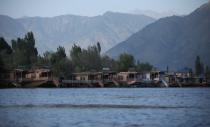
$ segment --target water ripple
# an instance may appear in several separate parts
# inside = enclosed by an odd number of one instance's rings
[[[0,105],[0,108],[101,108],[105,109],[103,108],[112,109],[177,109],[182,108],[193,109],[191,108],[201,109],[202,107],[185,106],[164,106],[156,105],[158,106],[150,105],[124,105],[108,104],[41,104],[37,105],[31,104],[26,104],[24,105]]]

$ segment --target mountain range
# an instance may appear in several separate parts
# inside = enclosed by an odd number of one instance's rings
[[[34,33],[36,41],[36,45],[41,53],[47,50],[55,50],[59,45],[63,46],[67,49],[70,49],[73,44],[75,43],[85,48],[90,45],[96,44],[97,42],[101,42],[102,52],[106,51],[120,42],[124,40],[131,35],[136,32],[143,28],[147,25],[155,21],[153,18],[143,15],[138,15],[121,13],[111,12],[106,12],[105,14],[97,16],[91,17],[71,15],[64,15],[53,17],[26,17],[15,19],[8,16],[0,15],[0,36],[2,36],[9,40],[24,36],[25,32],[31,31]]]
[[[160,19],[155,22],[150,24],[141,30],[134,34],[124,41],[115,46],[106,53],[108,55],[116,59],[120,53],[126,52],[134,55],[136,59],[140,60],[140,62],[148,62],[159,68],[163,69],[169,66],[170,69],[179,69],[185,67],[189,67],[194,68],[194,63],[196,56],[200,56],[202,61],[206,65],[210,65],[210,2],[203,5],[190,14],[186,16],[173,16]]]
[[[136,9],[132,11],[131,10],[131,14],[133,14],[146,15],[155,19],[158,19],[171,16],[176,15],[180,15],[173,11],[166,11],[160,12],[149,10],[142,10]]]

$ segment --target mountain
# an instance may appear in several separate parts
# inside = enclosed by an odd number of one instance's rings
[[[165,69],[168,65],[170,69],[179,69],[185,67],[190,67],[194,68],[194,62],[197,55],[199,55],[204,63],[205,65],[210,65],[210,2],[205,4],[190,14],[186,16],[182,17],[174,16],[161,19],[147,26],[143,29],[129,37],[127,40],[117,45],[108,51],[106,54],[110,56],[115,58],[121,53],[126,52],[134,55],[136,59],[140,60],[142,62],[149,62],[159,68]]]
[[[0,37],[3,37],[8,40],[19,37],[22,37],[26,32],[23,26],[19,22],[12,18],[4,15],[0,15]]]
[[[102,47],[102,52],[106,51],[118,43],[124,40],[132,34],[136,32],[154,21],[154,19],[147,16],[141,15],[127,14],[121,13],[107,12],[104,14],[99,16],[91,17],[71,15],[64,15],[53,17],[25,17],[17,19],[14,19],[7,16],[0,16],[0,35],[6,37],[8,39],[12,39],[18,37],[19,35],[23,35],[28,31],[33,31],[36,39],[37,45],[39,52],[43,52],[47,50],[55,50],[59,45],[64,46],[68,51],[74,43],[78,44],[84,48],[95,43],[100,42]]]
[[[176,15],[178,15],[176,12],[172,11],[158,12],[150,10],[141,10],[137,9],[131,12],[133,14],[138,14],[145,15],[151,17],[155,19],[158,19],[171,16]]]

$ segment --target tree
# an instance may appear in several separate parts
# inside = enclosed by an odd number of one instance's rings
[[[204,74],[205,70],[204,65],[205,64],[201,63],[201,74]]]
[[[80,59],[82,66],[82,70],[84,71],[88,71],[93,70],[97,71],[101,70],[101,57],[99,52],[98,51],[97,46],[90,46],[86,49],[83,49],[81,54],[80,55]]]
[[[3,63],[1,55],[0,56],[0,67],[5,65],[3,64],[5,63]]]
[[[204,73],[204,65],[201,61],[199,56],[197,56],[195,62],[195,72],[197,76],[203,73]]]
[[[101,51],[101,46],[99,42],[97,42],[97,47],[99,54]]]
[[[35,40],[32,32],[28,32],[25,36],[24,38],[17,38],[17,40],[12,40],[13,57],[13,59],[15,66],[16,67],[21,65],[22,66],[30,66],[34,65],[37,61],[38,52],[36,47],[35,46]]]
[[[0,37],[0,60],[1,64],[0,66],[3,68],[8,69],[12,68],[12,62],[13,64],[12,59],[12,54],[13,52],[11,46],[6,42],[4,38]]]
[[[72,71],[73,71],[72,64],[71,60],[66,57],[66,55],[65,48],[60,46],[58,47],[56,52],[45,52],[43,56],[40,60],[46,65],[46,64],[51,66],[53,71],[54,76],[59,77],[70,78]]]
[[[66,79],[69,79],[71,76],[73,70],[71,61],[69,59],[65,58],[61,59],[54,64],[53,67],[53,74],[58,77],[62,77]]]
[[[46,65],[52,66],[51,65],[51,60],[53,53],[53,52],[46,51],[43,55],[43,60],[42,58],[43,62],[42,63]]]
[[[34,36],[32,32],[28,32],[25,36],[24,41],[25,39],[25,44],[27,52],[29,59],[30,62],[29,62],[31,65],[35,63],[36,63],[38,54],[37,48],[35,46],[35,40]]]
[[[57,48],[57,53],[56,53],[58,57],[62,58],[66,58],[65,48],[60,46]]]
[[[118,67],[118,65],[117,61],[116,61],[108,56],[103,56],[101,59],[102,67],[110,68],[112,70],[117,71]]]
[[[38,56],[36,65],[41,66],[52,66],[51,60],[52,56],[54,53],[55,52],[51,52],[47,51],[43,53],[43,56],[38,55],[40,56]]]
[[[119,71],[128,71],[129,69],[130,68],[135,67],[135,60],[133,56],[129,54],[125,53],[124,53],[120,55],[118,61],[119,67]]]
[[[143,63],[137,62],[136,68],[138,72],[148,72],[152,70],[153,68],[153,66],[146,62],[147,63]]]
[[[209,80],[210,76],[210,71],[208,66],[206,66],[205,73],[206,78],[208,78]]]
[[[76,72],[78,72],[82,71],[82,66],[80,57],[82,52],[82,51],[81,47],[76,45],[75,43],[72,47],[72,49],[70,51],[70,57],[72,61],[72,63],[74,67]]]
[[[1,72],[4,68],[4,65],[1,55],[0,56],[0,70]]]
[[[8,54],[11,54],[12,53],[12,49],[5,40],[4,38],[0,37],[0,51],[1,53],[4,52]]]
[[[100,50],[100,43],[98,46],[94,45],[95,46],[90,46],[86,49],[82,49],[78,46],[77,45],[73,45],[73,46],[70,52],[71,59],[76,72],[86,71],[95,70],[100,70],[101,68],[101,58],[99,50]]]

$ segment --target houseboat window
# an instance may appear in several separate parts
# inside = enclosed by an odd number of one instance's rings
[[[94,75],[90,75],[89,77],[88,75],[89,80],[94,80]]]
[[[48,73],[47,72],[43,72],[42,74],[41,72],[41,77],[47,77],[48,75]]]
[[[129,77],[131,79],[135,78],[135,75],[134,74],[130,74]]]

